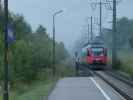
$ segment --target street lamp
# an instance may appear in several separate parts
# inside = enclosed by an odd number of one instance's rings
[[[55,12],[53,15],[53,76],[54,76],[56,71],[55,64],[55,19],[56,15],[57,15],[63,12],[63,10],[62,10]]]

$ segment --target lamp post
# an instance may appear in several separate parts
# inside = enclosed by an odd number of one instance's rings
[[[56,15],[57,15],[63,12],[63,10],[62,10],[55,12],[53,15],[53,76],[54,76],[56,71],[55,64],[55,19]]]

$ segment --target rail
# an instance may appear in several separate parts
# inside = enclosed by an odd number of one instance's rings
[[[129,81],[131,80],[126,79],[122,76],[118,74],[108,71],[103,72],[105,71],[96,71],[93,73],[102,79],[112,87],[126,99],[129,100],[133,100],[133,82]],[[121,87],[124,86],[123,88]],[[112,78],[112,82],[111,80]]]

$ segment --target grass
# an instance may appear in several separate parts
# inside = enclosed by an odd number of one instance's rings
[[[17,82],[13,82],[12,87],[12,89],[10,93],[9,92],[10,96],[10,100],[47,100],[47,98],[51,90],[52,90],[56,83],[58,79],[65,77],[70,77],[74,75],[75,73],[74,67],[73,67],[74,65],[68,61],[69,62],[65,61],[60,64],[56,65],[56,74],[53,79],[52,73],[52,69],[50,68],[46,68],[42,70],[37,74],[36,79],[37,80],[32,81],[32,83]],[[4,95],[0,94],[0,100],[3,100],[3,96]]]
[[[133,54],[132,50],[126,49],[122,49],[117,52],[118,57],[118,61],[119,61],[117,66],[113,67],[115,70],[121,71],[128,75],[128,76],[133,77]],[[113,64],[112,63],[111,51],[108,55],[109,59],[108,64],[109,62],[109,65]]]
[[[121,63],[121,65],[119,69],[120,69],[125,72],[128,73],[132,78],[133,76],[133,52],[129,51],[130,50],[127,50],[119,52],[118,56]]]
[[[46,100],[48,95],[49,95],[49,93],[54,86],[56,82],[55,80],[46,80],[48,81],[43,81],[35,82],[35,83],[30,85],[25,91],[26,92],[20,93],[17,91],[12,91],[10,94],[10,100]],[[2,96],[0,96],[0,100],[2,100]]]
[[[47,100],[47,97],[55,85],[58,79],[65,77],[69,77],[74,75],[74,71],[73,67],[70,67],[70,65],[66,65],[69,63],[65,64],[64,63],[64,67],[62,64],[56,65],[56,74],[54,78],[52,78],[52,70],[50,69],[45,69],[39,72],[38,77],[37,75],[37,80],[32,82],[33,83],[27,84],[20,82],[15,82],[14,87],[11,91],[10,94],[10,100]],[[4,99],[2,97],[4,96],[0,95],[0,100]]]
[[[26,92],[19,96],[20,95],[17,96],[15,96],[17,97],[13,99],[18,100],[45,100],[47,98],[48,94],[52,88],[54,84],[55,83],[51,81],[51,82],[46,83],[44,82],[40,82],[32,87],[30,88],[32,89],[30,89]]]

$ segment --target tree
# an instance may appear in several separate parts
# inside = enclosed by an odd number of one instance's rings
[[[12,23],[15,30],[15,35],[17,40],[24,39],[26,39],[29,34],[33,32],[32,31],[31,27],[25,20],[23,16],[17,15],[12,14],[11,23]]]
[[[130,47],[128,46],[132,47],[132,42],[133,36],[132,32],[133,34],[133,20],[129,20],[129,19],[125,17],[120,19],[117,21],[117,32],[116,36],[117,40],[116,43],[117,41],[117,48],[121,48]],[[111,46],[112,44],[112,40],[111,36],[112,38],[112,33],[109,29],[105,29],[104,32],[104,37],[106,42],[108,46]]]
[[[16,40],[13,44],[9,46],[10,52],[9,58],[10,62],[9,61],[10,65],[10,80],[13,84],[14,81],[18,81],[25,82],[23,81],[30,82],[36,78],[38,74],[39,73],[43,70],[47,68],[51,68],[52,60],[52,53],[53,41],[50,37],[46,30],[46,28],[41,25],[39,25],[35,32],[33,32],[29,23],[25,20],[23,16],[17,14],[11,13],[9,13],[9,20],[11,24],[12,24],[14,29],[14,33]],[[4,29],[4,21],[2,20],[4,17],[4,12],[1,8],[0,10],[0,51],[0,73],[2,74],[3,73],[4,51],[4,41],[3,43],[4,37],[3,31]],[[57,48],[56,46],[57,56],[57,62],[55,63],[59,63],[62,60],[66,58],[68,55],[68,53],[63,43],[62,42],[60,43],[56,42]],[[1,74],[0,76],[0,79],[3,80],[3,78]]]

